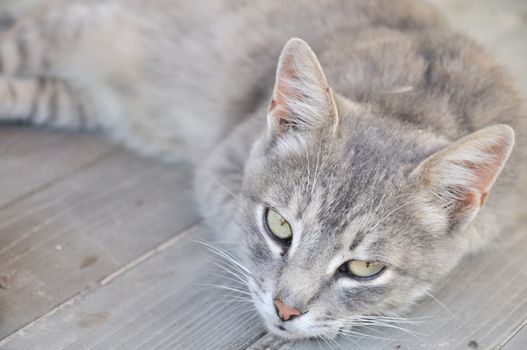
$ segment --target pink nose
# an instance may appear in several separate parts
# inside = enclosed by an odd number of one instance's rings
[[[294,308],[290,308],[284,304],[281,300],[277,299],[274,300],[274,306],[275,304],[276,311],[281,320],[286,321],[287,321],[301,315],[301,313],[298,309]]]

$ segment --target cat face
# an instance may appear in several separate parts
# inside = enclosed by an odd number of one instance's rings
[[[448,146],[446,141],[422,132],[402,131],[398,125],[386,120],[379,126],[379,116],[343,98],[334,96],[313,53],[304,42],[294,38],[285,47],[279,63],[276,86],[268,117],[268,130],[254,145],[246,167],[238,223],[244,229],[248,254],[244,259],[251,273],[249,287],[256,307],[271,332],[290,339],[337,335],[341,329],[362,323],[373,324],[371,315],[392,315],[405,310],[458,263],[466,249],[467,238],[461,233],[475,216],[508,156],[513,143],[513,134],[507,126],[490,127]],[[378,318],[376,322],[385,322],[389,319]]]
[[[395,313],[403,310],[428,289],[431,283],[456,263],[461,255],[463,242],[457,239],[445,240],[440,227],[431,227],[422,220],[411,190],[412,181],[407,180],[409,173],[395,168],[399,163],[382,155],[390,149],[381,150],[324,135],[318,135],[307,142],[306,149],[299,144],[297,149],[266,149],[265,141],[255,149],[254,160],[247,169],[241,225],[249,229],[246,236],[249,247],[248,265],[255,277],[250,286],[255,304],[264,318],[269,329],[279,336],[293,338],[336,333],[338,329],[358,321],[358,316]],[[372,276],[351,271],[350,262],[368,262],[377,264],[383,268]],[[300,310],[300,315],[284,322],[276,312],[275,300],[293,309]],[[269,211],[280,215],[281,222],[269,217]]]

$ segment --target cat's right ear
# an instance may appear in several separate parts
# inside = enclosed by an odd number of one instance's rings
[[[412,173],[420,179],[421,187],[428,196],[429,202],[434,203],[448,215],[450,227],[457,227],[469,223],[476,215],[480,208],[485,202],[490,190],[504,166],[514,145],[514,131],[507,125],[495,125],[480,130],[465,137],[426,159]]]
[[[294,38],[288,41],[282,51],[277,68],[276,79],[272,100],[269,108],[268,117],[269,130],[274,133],[282,134],[291,130],[306,131],[338,124],[338,115],[335,100],[324,73],[316,56],[307,43],[300,39]]]

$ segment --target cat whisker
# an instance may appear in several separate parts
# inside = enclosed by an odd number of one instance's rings
[[[243,266],[241,262],[229,252],[217,245],[212,243],[201,240],[192,240],[192,242],[197,243],[203,245],[208,248],[211,252],[216,253],[221,256],[230,261],[231,261],[247,272],[251,272],[244,266]]]
[[[372,327],[369,327],[362,324],[357,324],[350,327],[349,328],[351,329],[345,329],[341,328],[334,331],[339,335],[346,336],[349,336],[345,338],[349,338],[350,335],[354,335],[372,338],[382,340],[396,340],[392,338],[387,338],[390,336],[389,335],[379,330]],[[381,337],[368,334],[355,331],[351,330],[355,327],[359,327],[368,329],[381,334],[385,336],[386,337]],[[338,325],[336,323],[332,323],[332,325],[334,327],[330,327],[326,324],[321,326],[333,329]]]
[[[211,275],[217,277],[221,279],[221,282],[229,282],[231,283],[236,287],[244,288],[248,285],[245,283],[246,282],[239,279],[231,277],[228,275],[217,273],[211,273]]]
[[[225,265],[221,262],[215,261],[210,262],[215,266],[226,272],[240,283],[246,285],[250,277],[245,275],[238,270],[234,269],[231,265]],[[225,275],[217,274],[218,277],[222,277]]]
[[[230,311],[234,308],[238,309],[238,307],[244,307],[244,310],[252,310],[253,312],[257,312],[252,303],[252,302],[247,301],[233,300],[217,300],[212,303],[212,305],[216,308],[226,308]]]
[[[232,192],[227,186],[222,183],[216,178],[208,172],[204,173],[213,181],[223,190],[228,194],[234,198],[239,202],[242,202],[241,198]]]
[[[340,349],[344,350],[340,345],[336,339],[332,338],[329,339]],[[336,334],[334,333],[336,332],[331,331],[331,334]],[[339,334],[337,333],[336,333],[337,336]]]
[[[232,270],[225,266],[224,265],[213,262],[213,265],[217,266],[219,268],[227,274],[223,275],[219,274],[219,276],[223,279],[229,280],[234,282],[235,284],[243,286],[244,288],[248,286],[248,277],[242,276],[237,272]]]
[[[208,284],[209,287],[212,287],[225,290],[230,291],[244,295],[250,298],[253,296],[247,291],[231,287],[224,285]]]
[[[408,205],[412,204],[409,201],[408,203],[404,203],[399,206],[393,210],[391,211],[379,220],[378,222],[368,229],[369,232],[372,231],[381,224],[392,216],[400,210]]]
[[[219,295],[221,296],[223,300],[234,301],[250,301],[252,304],[252,298],[249,297],[244,295],[230,294],[222,294],[224,295]]]
[[[238,241],[226,240],[215,240],[213,243],[209,242],[209,244],[213,244],[217,246],[226,246],[228,245],[233,246],[240,247],[244,246]]]
[[[332,340],[327,334],[327,333],[322,332],[324,333],[320,335],[321,338],[324,342],[326,344],[331,348],[334,349],[334,348],[330,342],[330,340]],[[340,349],[340,346],[339,347]]]
[[[209,271],[210,274],[216,277],[223,279],[227,277],[234,278],[236,283],[247,284],[247,283],[251,277],[244,274],[235,269],[230,265],[221,260],[213,259],[209,262],[218,269],[213,269]],[[231,272],[235,274],[235,276],[231,276],[229,273],[228,277],[224,272]]]
[[[396,321],[389,321],[378,319],[380,320],[375,320],[371,319],[373,320],[360,320],[350,323],[351,326],[355,325],[356,326],[376,326],[378,325],[388,327],[397,327],[401,328],[404,327],[400,325],[398,326],[394,325],[396,324],[400,324],[400,322]]]
[[[390,335],[383,331],[369,325],[365,324],[360,324],[356,326],[358,327],[365,328],[365,329],[370,330],[373,332],[377,333],[385,337],[390,337]],[[392,340],[397,340],[394,338],[389,338]]]
[[[304,189],[306,193],[308,192],[308,188],[311,180],[311,168],[310,155],[306,141],[303,139],[301,139],[303,145],[305,150],[306,161],[307,165],[307,180],[303,186]]]
[[[215,254],[220,257],[225,261],[229,263],[230,265],[241,273],[247,276],[252,276],[252,274],[248,268],[243,265],[240,261],[231,254],[223,249],[217,246],[207,242],[198,240],[194,240],[193,242],[203,245],[209,249],[209,251]]]
[[[363,349],[357,341],[350,336],[345,336],[346,339],[354,343],[358,348]],[[343,335],[339,333],[339,332],[332,329],[331,330],[332,332],[337,334],[341,335]]]
[[[324,336],[325,335],[319,335],[320,339],[321,339],[323,344],[331,349],[333,349],[333,347],[328,342]]]
[[[253,304],[251,299],[250,304],[245,304],[244,306],[248,309],[246,310],[251,310],[255,311],[256,309],[256,305],[255,307],[254,302]]]
[[[224,285],[210,284],[205,284],[202,286],[211,287],[212,287],[220,289],[232,291],[238,293],[249,296],[250,297],[252,296],[249,292],[238,289]]]
[[[346,340],[353,342],[355,345],[359,346],[357,341],[350,336],[348,335],[343,334],[339,334],[339,336]]]
[[[320,142],[317,154],[316,162],[315,166],[315,170],[312,182],[311,191],[311,196],[313,196],[316,183],[318,177],[319,167],[320,158],[322,146],[322,142]]]
[[[223,300],[220,300],[215,304],[220,305],[227,305],[234,304],[239,305],[241,302],[242,304],[244,303],[248,306],[253,304],[251,300],[235,299],[227,299]]]
[[[254,312],[255,314],[256,310],[254,307],[252,308],[249,307],[249,308],[240,312],[238,312],[237,316],[240,317],[249,313],[253,314]],[[253,317],[249,318],[250,319]]]
[[[243,304],[241,304],[237,306],[236,305],[233,309],[232,307],[228,309],[228,310],[230,314],[234,314],[239,317],[240,315],[244,314],[248,311],[252,311],[254,310],[249,310],[248,306]],[[249,320],[251,318],[250,316]]]
[[[356,335],[361,337],[365,337],[380,340],[395,340],[391,338],[377,336],[365,333],[342,329],[338,331],[340,335],[347,334],[352,335]],[[363,327],[366,328],[368,327]]]
[[[427,291],[425,291],[423,292],[427,295],[441,306],[447,313],[458,321],[460,322],[464,322],[463,321],[460,317],[455,314],[449,309],[439,300],[437,298]]]
[[[231,261],[232,260],[228,260],[221,256],[217,256],[219,259],[213,257],[213,262],[215,262],[217,264],[221,264],[222,266],[226,266],[233,269],[239,273],[241,275],[245,277],[249,277],[250,276],[246,271],[242,269]]]
[[[388,323],[384,321],[378,320],[373,320],[369,321],[369,325],[371,325],[381,327],[390,328],[402,331],[414,337],[423,343],[430,348],[432,348],[432,346],[425,340],[420,336],[424,335],[417,332],[415,332],[401,326],[397,326],[393,324]]]
[[[404,327],[393,324],[394,323],[405,323],[415,324],[414,320],[410,319],[406,319],[401,317],[383,316],[376,316],[370,315],[368,316],[355,316],[345,321],[344,326],[351,329],[353,326],[364,327],[370,326],[377,327],[381,327],[393,329],[401,331],[412,336],[420,341],[429,348],[433,347],[425,340],[420,336],[424,335],[410,330]],[[354,331],[349,330],[345,331],[352,332]],[[373,330],[375,328],[369,327]],[[382,334],[387,335],[386,332]],[[414,318],[417,319],[423,319],[421,318]]]
[[[371,213],[373,212],[373,207],[375,203],[374,196],[375,191],[377,186],[376,187],[376,182],[371,186],[370,195],[366,198],[368,198],[372,199],[370,203],[369,209],[368,212]],[[386,194],[386,190],[382,192],[381,203]]]
[[[374,211],[375,214],[377,214],[380,210],[381,209],[383,204],[384,204],[384,199],[385,201],[387,191],[383,191],[382,194],[382,196]],[[375,184],[373,187],[372,194],[372,196],[376,189],[376,188]],[[373,200],[372,202],[372,207],[373,205]]]
[[[319,348],[320,349],[322,350],[322,347],[319,340],[319,336],[317,336],[319,335],[315,336],[315,340],[317,341]]]
[[[430,316],[410,317],[395,316],[385,315],[379,314],[381,315],[364,315],[359,317],[362,318],[374,318],[378,319],[379,318],[388,319],[407,320],[417,320],[428,319],[431,317]]]
[[[220,256],[215,256],[217,257],[212,257],[211,262],[217,266],[219,267],[221,266],[229,269],[236,272],[237,273],[242,277],[246,278],[251,276],[249,274],[230,261]]]
[[[339,336],[345,339],[346,340],[350,341],[356,345],[356,346],[360,347],[359,342],[358,344],[357,340],[353,339],[354,338],[350,335],[345,334],[341,333],[338,333],[337,331],[338,336]]]
[[[425,322],[424,320],[428,320],[432,317],[428,316],[418,317],[413,318],[405,317],[396,317],[379,315],[377,316],[360,316],[360,319],[365,320],[371,319],[378,320],[383,320],[396,322],[400,323],[415,324],[421,324]]]
[[[212,305],[219,310],[227,310],[231,314],[235,314],[238,316],[245,315],[250,312],[256,314],[256,310],[253,304],[245,303],[237,301],[238,302],[228,301],[215,301]],[[253,318],[251,316],[249,319]]]

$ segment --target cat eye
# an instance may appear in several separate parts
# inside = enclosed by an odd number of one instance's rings
[[[381,263],[372,261],[356,260],[352,260],[342,265],[340,269],[339,267],[339,272],[347,273],[353,277],[357,279],[369,279],[377,276],[381,274],[387,266]]]
[[[279,214],[275,210],[268,208],[266,212],[265,219],[266,226],[269,232],[277,238],[283,241],[289,241],[292,237],[292,230],[290,224]]]

